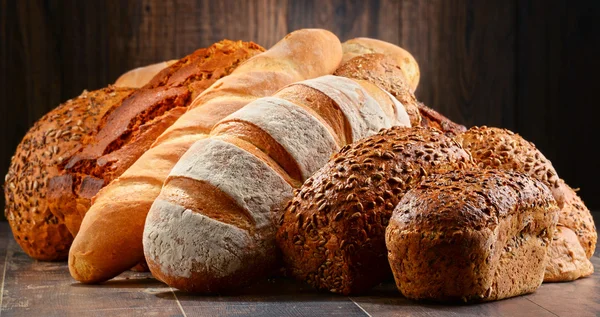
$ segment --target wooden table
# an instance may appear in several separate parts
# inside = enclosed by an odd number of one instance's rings
[[[0,268],[3,268],[1,279],[0,316],[193,316],[328,316],[332,315],[347,316],[536,316],[600,316],[600,247],[592,259],[596,273],[590,277],[573,282],[544,284],[533,294],[495,302],[471,305],[444,305],[428,303],[419,303],[402,298],[392,282],[383,283],[367,295],[350,297],[318,292],[309,287],[287,279],[279,278],[266,280],[228,296],[193,296],[179,292],[152,278],[149,273],[126,272],[117,278],[101,285],[90,286],[77,283],[70,277],[66,263],[37,262],[31,259],[22,251],[14,240],[6,222],[0,222]]]

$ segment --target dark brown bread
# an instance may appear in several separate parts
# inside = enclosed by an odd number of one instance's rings
[[[52,213],[65,222],[73,235],[77,234],[83,218],[91,204],[91,200],[101,188],[119,176],[137,160],[143,153],[149,149],[158,136],[176,121],[186,110],[196,96],[220,78],[227,75],[247,59],[263,51],[261,47],[251,42],[231,41],[225,40],[206,48],[200,49],[185,57],[158,73],[147,85],[136,91],[119,105],[106,114],[99,123],[99,133],[93,137],[83,140],[81,150],[71,155],[61,167],[62,174],[50,180],[50,205]]]
[[[344,147],[328,163],[305,182],[301,189],[296,191],[292,200],[285,209],[277,239],[287,266],[295,277],[305,281],[317,288],[345,294],[360,293],[381,282],[390,273],[384,239],[385,230],[392,211],[405,192],[417,184],[422,177],[434,171],[457,169],[472,165],[470,155],[450,138],[437,129],[420,127],[410,128],[394,127]]]
[[[458,133],[466,131],[465,127],[455,123],[417,100],[412,92],[402,69],[397,63],[397,57],[382,54],[372,53],[358,56],[347,61],[338,68],[334,74],[340,76],[357,79],[367,80],[377,85],[391,94],[403,104],[411,120],[411,126],[417,126],[432,127],[447,132]]]
[[[4,190],[6,201],[5,213],[16,241],[30,257],[40,260],[65,260],[73,238],[63,219],[55,217],[51,212],[47,200],[49,179],[60,174],[59,166],[70,156],[81,148],[82,139],[96,135],[98,125],[104,115],[135,90],[126,88],[110,87],[90,92],[84,91],[81,95],[62,104],[41,118],[27,133],[17,148],[5,179]]]
[[[538,288],[544,278],[545,260],[558,218],[558,207],[550,191],[542,182],[517,172],[496,170],[475,169],[466,171],[453,171],[426,177],[417,187],[406,194],[395,209],[386,232],[386,243],[389,253],[389,261],[399,290],[408,298],[447,301],[491,301],[533,292]]]
[[[462,144],[464,148],[470,151],[476,164],[482,168],[489,168],[518,171],[526,174],[541,181],[549,187],[560,209],[559,218],[559,224],[575,233],[587,257],[591,257],[595,249],[597,238],[597,234],[591,213],[577,195],[564,181],[560,179],[550,161],[537,149],[533,143],[527,141],[517,134],[505,129],[484,127],[474,127],[456,137],[457,141]],[[551,257],[547,265],[555,267],[547,270],[552,274],[547,277],[547,281],[558,281],[562,279],[555,273],[560,272],[566,282],[576,275],[584,276],[585,271],[589,273],[590,261],[577,261],[573,258],[573,263],[582,265],[578,268],[568,266],[575,269],[569,273],[566,268],[556,268],[564,264],[563,259],[579,252],[577,246],[571,243],[567,244],[562,245],[572,247],[564,256],[558,256],[555,261]],[[551,254],[556,256],[558,251],[568,249],[556,247]]]

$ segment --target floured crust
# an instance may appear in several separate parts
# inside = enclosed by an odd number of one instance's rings
[[[305,182],[285,209],[277,239],[287,266],[295,277],[321,289],[344,294],[364,292],[390,274],[384,240],[385,228],[393,209],[405,192],[417,184],[423,176],[435,170],[450,170],[473,166],[469,154],[442,132],[431,128],[416,127],[412,128],[394,127],[343,148],[321,169]]]
[[[4,193],[6,200],[5,214],[11,227],[15,239],[28,255],[39,260],[65,260],[73,237],[67,227],[74,222],[78,225],[78,221],[66,216],[55,216],[50,209],[47,196],[53,193],[48,188],[52,178],[59,174],[68,157],[80,149],[82,140],[87,137],[93,137],[97,132],[97,127],[104,114],[117,105],[135,90],[110,86],[106,88],[90,92],[84,91],[81,95],[62,104],[38,120],[25,136],[17,148],[5,179]],[[76,210],[75,201],[71,200],[74,209]]]
[[[546,255],[557,223],[558,207],[548,188],[541,182],[518,172],[484,169],[473,169],[430,175],[404,196],[395,209],[386,232],[386,243],[392,268],[398,288],[407,298],[447,301],[483,301],[496,300],[528,293],[535,291],[543,281]]]

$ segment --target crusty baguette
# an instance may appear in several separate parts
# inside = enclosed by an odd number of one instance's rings
[[[195,143],[172,170],[148,215],[144,233],[144,249],[147,262],[153,274],[169,285],[187,291],[211,293],[233,289],[265,274],[276,265],[275,237],[277,212],[292,195],[292,191],[324,164],[340,147],[376,133],[381,129],[393,126],[410,126],[410,121],[403,106],[392,96],[369,82],[328,75],[290,85],[271,97],[258,99],[220,121],[211,132],[211,137]]]
[[[397,64],[401,69],[405,77],[408,81],[410,91],[414,93],[418,85],[420,78],[420,72],[418,64],[414,57],[406,50],[395,45],[384,41],[364,37],[348,40],[342,44],[344,54],[342,60],[342,64],[357,56],[373,53],[380,53],[394,58]]]
[[[250,59],[240,66],[230,75],[219,80],[195,99],[187,112],[156,140],[152,148],[138,159],[123,175],[99,192],[82,223],[80,231],[74,241],[69,254],[69,266],[71,274],[77,280],[88,283],[99,282],[110,279],[143,260],[142,235],[145,219],[151,205],[160,192],[164,180],[173,166],[193,142],[203,138],[218,121],[257,98],[270,95],[285,85],[302,80],[332,73],[339,64],[342,54],[341,45],[336,36],[328,31],[317,29],[303,29],[291,33],[269,50]]]
[[[558,207],[550,191],[541,181],[518,172],[487,169],[475,169],[430,175],[404,196],[395,209],[386,232],[386,245],[388,249],[389,260],[399,291],[408,298],[447,301],[484,301],[497,300],[533,292],[540,286],[544,278],[545,260],[558,218]]]
[[[114,86],[119,87],[140,88],[147,84],[154,76],[167,67],[168,67],[178,61],[176,60],[170,60],[136,68],[129,71],[123,74],[115,81]]]

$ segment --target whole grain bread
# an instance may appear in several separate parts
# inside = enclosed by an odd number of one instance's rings
[[[417,100],[411,90],[410,83],[406,78],[403,71],[394,56],[387,55],[376,53],[368,53],[370,54],[359,55],[345,62],[338,68],[334,74],[340,76],[357,79],[367,80],[377,85],[392,95],[403,104],[411,120],[411,126],[417,126],[432,127],[447,132],[458,133],[466,131],[466,127],[462,125],[455,123]]]
[[[551,191],[560,209],[559,218],[559,224],[575,233],[588,259],[592,256],[596,246],[597,234],[591,213],[574,191],[564,181],[560,179],[550,161],[530,142],[509,130],[482,126],[483,127],[474,127],[456,137],[457,141],[462,144],[464,148],[470,151],[476,164],[480,167],[507,170],[512,170],[524,173],[543,182]],[[575,244],[562,241],[562,247],[554,249],[550,253],[548,273],[547,281],[561,281],[561,276],[566,280],[570,280],[575,276],[584,276],[591,274],[589,267],[593,267],[588,260],[578,260],[570,255],[579,253],[578,248]],[[564,263],[564,257],[571,257],[573,265],[560,268]],[[567,252],[564,256],[556,256],[560,250]],[[566,270],[571,267],[572,273]],[[557,236],[564,237],[557,232]]]
[[[469,154],[453,140],[437,129],[418,127],[411,128],[393,127],[381,131],[377,134],[344,147],[322,168],[306,181],[296,193],[285,209],[277,235],[277,241],[283,255],[284,260],[292,275],[318,288],[344,294],[360,293],[379,283],[390,274],[384,239],[385,229],[394,207],[407,191],[418,184],[421,178],[435,171],[459,169],[473,165]]]
[[[84,91],[81,95],[66,102],[39,119],[27,133],[17,148],[5,179],[4,190],[6,201],[5,214],[17,242],[28,255],[37,260],[65,260],[73,237],[67,228],[64,219],[55,217],[51,212],[47,198],[51,194],[48,188],[49,180],[61,173],[61,165],[72,155],[81,149],[83,138],[96,136],[98,126],[105,114],[118,105],[135,90],[110,86],[106,88],[90,92]]]
[[[486,169],[465,170],[427,176],[420,184],[405,195],[395,209],[386,232],[386,244],[389,254],[389,260],[399,291],[408,298],[447,301],[483,301],[496,300],[533,292],[540,286],[544,278],[545,260],[558,218],[558,207],[551,193],[545,185],[538,180],[518,172]]]
[[[251,42],[223,40],[207,48],[200,49],[162,70],[143,87],[132,94],[104,115],[99,122],[99,133],[82,140],[82,146],[80,150],[65,158],[64,164],[59,165],[61,173],[49,180],[50,195],[48,196],[50,208],[54,215],[65,222],[70,232],[75,236],[78,232],[82,220],[91,204],[91,200],[100,189],[119,176],[145,152],[149,149],[159,135],[175,122],[186,110],[196,96],[220,78],[227,75],[247,59],[263,51],[261,47]]]

